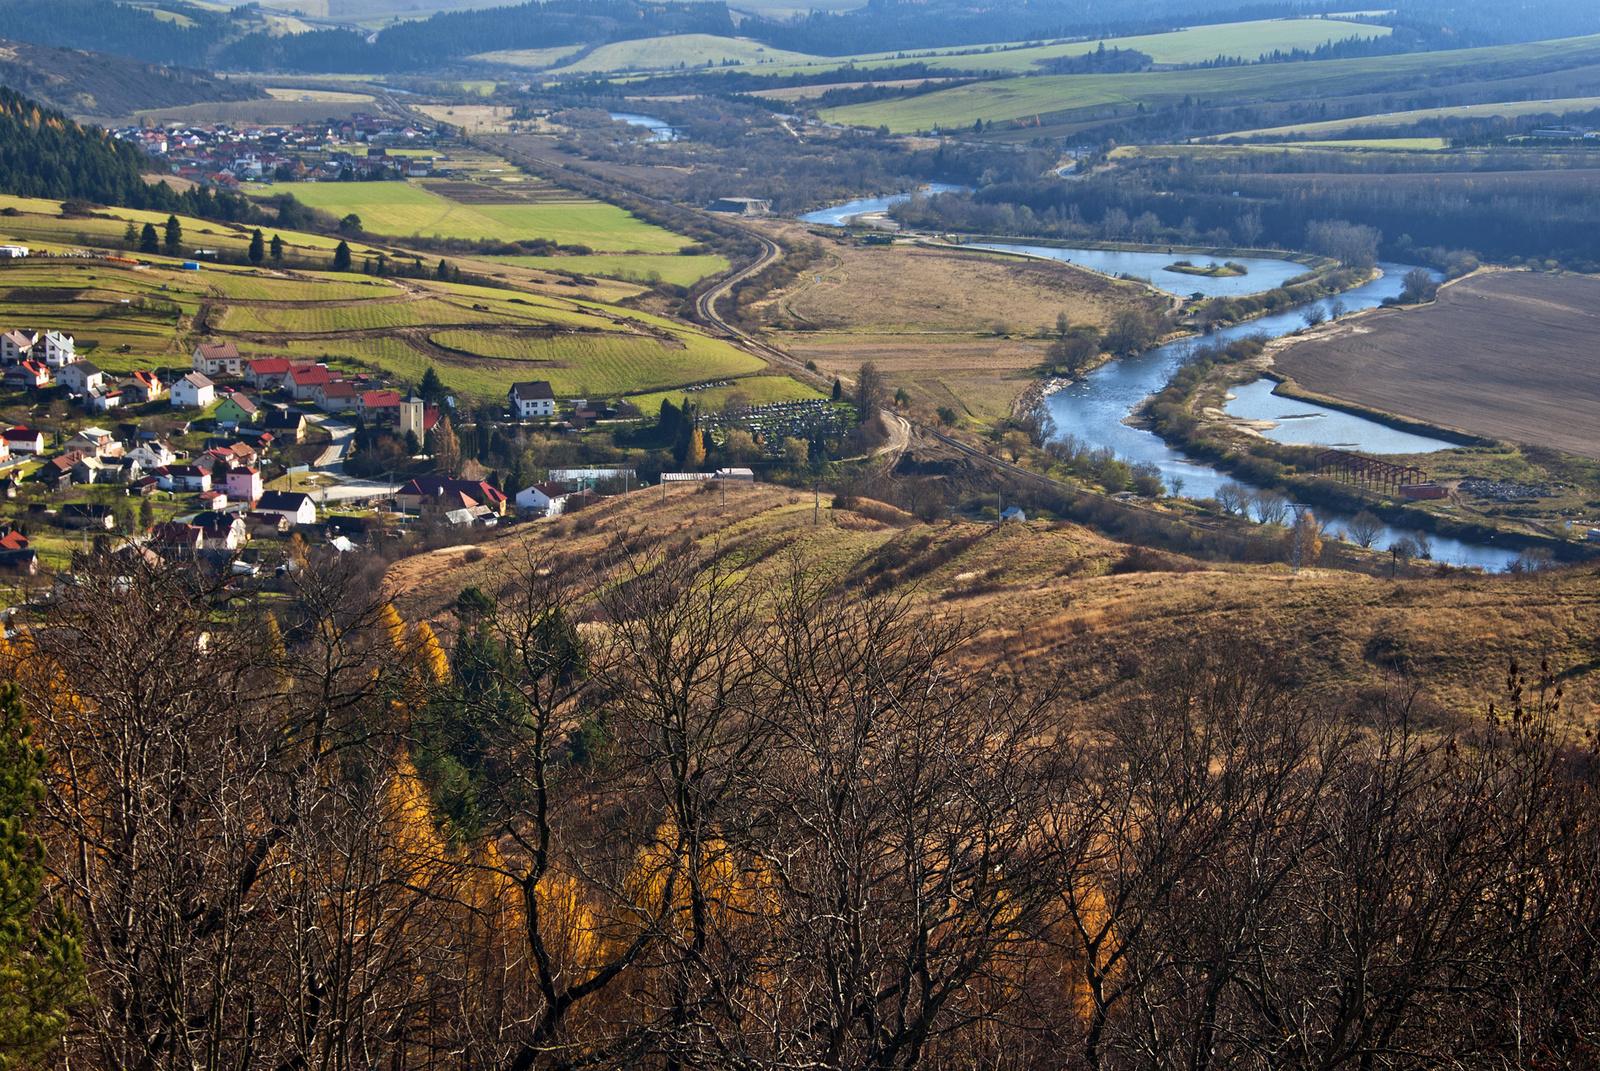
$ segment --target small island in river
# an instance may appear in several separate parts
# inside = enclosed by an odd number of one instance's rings
[[[1214,262],[1206,266],[1198,266],[1187,260],[1179,260],[1165,267],[1166,271],[1191,275],[1218,278],[1243,276],[1248,274],[1248,267],[1235,261],[1228,261],[1220,265]]]

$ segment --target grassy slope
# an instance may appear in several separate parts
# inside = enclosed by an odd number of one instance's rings
[[[606,304],[602,297],[638,292],[615,284],[573,288],[518,266],[460,261],[472,271],[503,270],[526,290],[504,290],[420,280],[401,282],[306,271],[286,277],[252,269],[209,265],[201,273],[180,271],[172,259],[157,255],[148,271],[82,259],[0,261],[0,324],[59,327],[73,332],[94,362],[112,374],[187,364],[193,319],[209,303],[211,336],[234,339],[247,357],[286,355],[372,365],[407,379],[417,379],[431,362],[460,393],[489,396],[502,394],[515,379],[550,378],[566,393],[590,386],[593,393],[658,392],[699,382],[763,372],[765,364],[728,344],[671,320]],[[58,203],[7,198],[3,204],[29,214],[0,218],[0,237],[26,240],[38,249],[67,250],[84,243],[116,248],[124,220],[62,220]],[[186,219],[184,228],[193,241],[240,250],[248,238],[238,233],[199,235],[220,225]],[[449,347],[467,351],[458,357],[429,346],[430,335],[448,331]],[[316,237],[284,232],[291,247],[309,243]],[[81,243],[77,235],[87,229],[106,241]],[[109,210],[141,221],[153,214]]]
[[[816,56],[768,48],[747,40],[695,34],[609,44],[572,63],[558,68],[559,73],[618,73],[634,70],[673,68],[681,62],[703,68],[709,59],[720,70],[724,61],[738,61],[737,70],[754,73],[781,74],[835,70],[850,66],[890,67],[917,62],[954,71],[978,69],[1025,73],[1037,70],[1040,62],[1063,56],[1079,56],[1097,49],[1101,41],[1081,41],[1030,47],[1020,42],[983,48],[952,48],[903,52],[867,53],[843,57]],[[1334,20],[1258,20],[1257,21],[1192,27],[1170,33],[1105,40],[1105,46],[1139,50],[1160,64],[1186,64],[1210,60],[1222,55],[1253,61],[1261,54],[1276,50],[1307,49],[1352,36],[1385,36],[1392,29]],[[486,61],[534,68],[554,66],[562,49],[487,52],[474,58]]]
[[[1554,41],[1445,52],[1326,61],[1313,64],[1275,64],[1216,69],[1113,75],[1052,76],[979,83],[912,98],[827,109],[821,115],[829,121],[868,126],[886,124],[896,132],[969,125],[976,119],[1005,120],[1096,106],[1145,104],[1148,108],[1176,104],[1188,96],[1218,106],[1258,100],[1295,99],[1366,93],[1391,82],[1427,76],[1447,70],[1460,77],[1467,68],[1546,62],[1575,66],[1600,61],[1600,35]]]
[[[525,267],[552,271],[604,276],[648,283],[652,272],[660,281],[688,287],[701,279],[727,270],[729,265],[726,259],[717,255],[682,256],[674,254],[596,254],[552,257],[518,257],[490,258],[496,263],[507,263]]]
[[[609,252],[673,252],[685,243],[679,236],[644,222],[614,206],[600,202],[576,201],[487,205],[465,205],[443,198],[411,182],[297,183],[291,191],[304,204],[342,216],[352,212],[360,216],[364,228],[372,232],[400,236],[519,240],[543,237],[564,244],[584,244]]]
[[[1432,118],[1458,118],[1507,117],[1589,111],[1600,108],[1600,96],[1543,100],[1507,102],[1382,113],[1361,117],[1238,132],[1227,136],[1232,138],[1275,137],[1295,136],[1310,139],[1319,139],[1355,128],[1388,127],[1401,127]]]
[[[1543,655],[1563,675],[1569,718],[1580,725],[1595,722],[1595,657],[1590,626],[1600,591],[1593,567],[1523,581],[1498,576],[1390,580],[1311,568],[1293,576],[1281,566],[1202,568],[1195,571],[1109,574],[1127,549],[1074,525],[916,525],[900,531],[857,515],[824,508],[814,526],[811,495],[764,485],[730,488],[725,506],[718,494],[649,489],[595,508],[576,533],[568,520],[519,528],[483,546],[489,557],[475,564],[440,555],[398,563],[391,571],[402,614],[452,628],[449,609],[461,587],[474,583],[498,591],[525,550],[576,555],[596,552],[619,532],[647,530],[670,546],[687,539],[704,551],[730,555],[730,563],[764,561],[754,575],[774,576],[795,560],[812,573],[855,590],[875,580],[935,614],[960,616],[976,635],[963,660],[970,671],[1061,672],[1067,705],[1111,702],[1149,665],[1199,639],[1235,634],[1284,652],[1291,668],[1315,694],[1344,698],[1397,684],[1374,651],[1402,657],[1410,676],[1399,686],[1422,693],[1417,709],[1425,724],[1442,703],[1467,716],[1479,714],[1498,693],[1510,657],[1535,665]],[[978,539],[914,581],[897,583],[887,569],[868,565],[888,544],[897,544],[913,564],[952,539]]]

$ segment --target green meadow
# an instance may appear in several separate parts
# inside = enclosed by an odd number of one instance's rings
[[[1158,107],[1181,103],[1186,98],[1218,106],[1256,101],[1298,99],[1369,93],[1388,83],[1409,83],[1447,68],[1457,76],[1476,67],[1484,78],[1517,78],[1532,64],[1575,66],[1600,62],[1600,35],[1554,41],[1454,51],[1324,61],[1313,64],[1274,64],[1131,74],[1050,76],[982,82],[914,97],[826,109],[820,114],[824,120],[862,126],[886,125],[898,132],[971,126],[976,119],[1005,122],[1105,106]]]
[[[729,264],[725,258],[713,254],[686,256],[670,254],[595,254],[591,255],[566,255],[554,257],[505,257],[483,258],[489,261],[548,271],[566,272],[610,278],[644,284],[659,281],[688,287],[701,279],[728,270]]]
[[[686,243],[682,237],[648,223],[611,204],[581,199],[467,206],[433,193],[411,182],[296,183],[291,191],[302,203],[340,217],[353,213],[360,217],[363,229],[376,234],[485,240],[496,239],[511,241],[544,238],[562,244],[582,244],[608,252],[672,253]]]

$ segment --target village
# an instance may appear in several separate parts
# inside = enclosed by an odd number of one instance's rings
[[[147,154],[167,162],[174,176],[220,189],[236,189],[245,183],[304,182],[398,179],[413,177],[450,177],[454,172],[432,156],[414,152],[437,144],[444,136],[442,130],[388,118],[359,115],[348,118],[292,125],[234,127],[224,124],[122,127],[111,132],[114,137],[138,146]],[[389,149],[407,148],[405,155],[390,155]]]
[[[72,334],[14,328],[0,336],[5,390],[47,419],[3,428],[0,439],[0,572],[32,578],[70,563],[72,551],[104,539],[114,547],[252,572],[263,564],[283,564],[288,541],[341,554],[358,551],[366,536],[427,527],[470,540],[487,527],[581,510],[604,494],[640,487],[636,469],[621,466],[551,469],[542,480],[499,479],[469,464],[462,475],[404,475],[431,468],[441,424],[455,412],[453,398],[436,405],[386,383],[381,375],[338,371],[322,363],[276,358],[246,359],[232,342],[198,344],[185,373],[140,370],[113,378],[77,352]],[[573,437],[617,411],[581,398],[559,403],[547,381],[513,383],[502,419],[523,426]],[[355,444],[381,436],[402,444],[397,472],[355,474],[345,470]],[[751,469],[731,467],[709,472],[662,474],[665,483],[755,479]]]

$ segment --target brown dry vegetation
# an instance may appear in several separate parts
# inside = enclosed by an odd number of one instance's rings
[[[1158,313],[1163,303],[1136,285],[1119,283],[1069,265],[929,247],[832,244],[826,246],[832,266],[808,270],[796,285],[775,297],[768,312],[772,319],[799,328],[773,339],[801,360],[814,360],[825,374],[850,377],[863,360],[875,361],[893,386],[907,388],[916,400],[932,407],[951,406],[985,422],[1006,415],[1044,358],[1049,339],[1040,337],[1063,311],[1072,323],[1108,327],[1118,310],[1134,303]],[[787,237],[802,238],[798,228],[785,228]]]
[[[452,605],[459,590],[473,583],[493,591],[530,549],[588,559],[621,535],[634,545],[689,545],[746,567],[780,569],[797,560],[849,591],[906,594],[935,619],[962,618],[976,633],[965,654],[971,668],[1064,675],[1069,703],[1097,704],[1136,688],[1144,669],[1197,639],[1239,638],[1281,650],[1294,674],[1316,693],[1349,700],[1400,680],[1419,689],[1423,708],[1445,724],[1494,700],[1510,658],[1529,664],[1547,658],[1566,690],[1565,713],[1585,727],[1600,720],[1595,681],[1600,662],[1600,578],[1592,566],[1522,578],[1464,575],[1394,580],[1313,568],[1294,576],[1282,566],[1212,566],[1169,555],[1136,551],[1074,524],[885,524],[861,513],[830,510],[826,496],[815,526],[812,495],[760,484],[730,490],[726,507],[717,492],[640,491],[581,514],[513,529],[480,547],[485,557],[440,553],[401,561],[388,574],[401,613],[453,633]]]
[[[1594,340],[1600,333],[1600,281],[1585,276],[1493,271],[1442,288],[1436,303],[1421,308],[1377,311],[1335,325],[1277,353],[1276,368],[1308,390],[1479,435],[1550,447],[1587,458],[1600,458],[1600,366],[1593,361]]]

